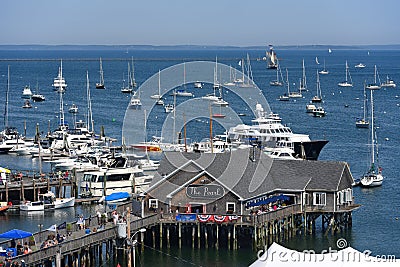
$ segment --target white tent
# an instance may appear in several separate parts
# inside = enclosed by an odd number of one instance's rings
[[[383,255],[379,257],[370,256],[371,252],[367,251],[361,252],[349,247],[342,250],[336,251],[332,249],[329,249],[318,254],[311,250],[303,251],[300,252],[286,248],[274,242],[264,253],[259,253],[258,258],[250,267],[262,267],[266,266],[281,267],[296,266],[300,267],[305,266],[313,266],[334,267],[338,266],[359,267],[370,267],[374,266],[383,267],[400,266],[400,260],[396,261],[392,255]]]

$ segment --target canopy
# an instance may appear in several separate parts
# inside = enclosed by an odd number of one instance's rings
[[[328,250],[324,253],[318,254],[311,250],[300,252],[286,248],[274,242],[264,253],[260,253],[258,259],[249,266],[252,267],[290,267],[314,266],[335,267],[339,266],[352,267],[370,267],[374,266],[383,267],[399,266],[399,261],[394,259],[387,258],[385,262],[382,254],[380,258],[369,256],[369,251],[361,252],[349,247],[342,250],[336,250],[332,249]]]
[[[4,172],[5,173],[10,173],[12,172],[8,169],[1,167],[0,168],[0,173]]]
[[[255,206],[266,205],[270,203],[273,203],[280,200],[283,201],[290,200],[290,197],[286,196],[282,194],[281,194],[277,196],[273,196],[269,198],[247,204],[247,207],[251,207]]]
[[[4,233],[0,234],[0,238],[4,238],[19,239],[25,238],[33,235],[32,234],[32,233],[24,231],[17,229],[12,229],[14,230],[10,230]]]
[[[114,193],[113,193],[105,197],[105,200],[108,201],[113,201],[122,200],[126,199],[130,197],[130,194],[127,192],[116,192]]]

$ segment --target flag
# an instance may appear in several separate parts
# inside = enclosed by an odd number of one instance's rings
[[[59,225],[57,227],[58,230],[65,229],[66,229],[66,222],[64,222]]]
[[[52,224],[49,228],[45,229],[48,231],[52,231],[56,232],[57,231],[57,227],[55,223],[53,226]]]

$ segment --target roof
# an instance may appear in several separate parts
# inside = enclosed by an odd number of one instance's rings
[[[349,169],[348,164],[344,162],[330,161],[286,160],[272,159],[257,149],[254,155],[252,148],[235,150],[229,153],[214,154],[208,153],[194,153],[166,152],[160,163],[159,169],[148,192],[154,192],[161,193],[161,190],[165,196],[187,182],[200,173],[204,171],[214,178],[221,184],[230,189],[243,199],[249,199],[275,191],[289,191],[293,192],[312,191],[330,191],[335,192],[344,188],[349,188],[353,182],[353,178]]]

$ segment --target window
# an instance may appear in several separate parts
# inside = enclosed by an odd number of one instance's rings
[[[304,204],[308,206],[309,205],[310,205],[309,195],[310,194],[306,193],[304,195]]]
[[[320,193],[317,192],[313,193],[313,205],[321,206],[325,206],[326,204],[326,193]]]
[[[158,199],[149,199],[149,208],[156,209],[158,208]]]
[[[231,214],[235,212],[236,208],[235,210],[235,206],[236,206],[234,202],[227,202],[226,205],[226,210],[227,214]]]

